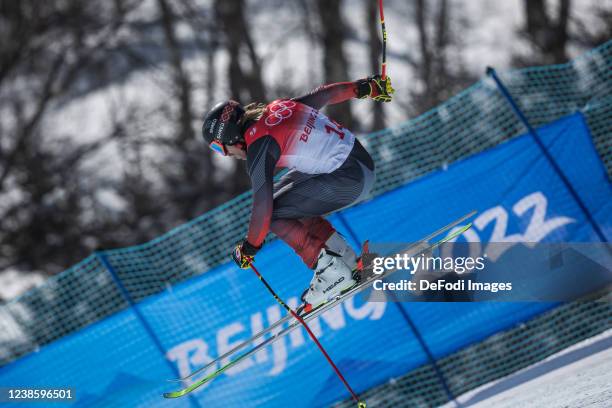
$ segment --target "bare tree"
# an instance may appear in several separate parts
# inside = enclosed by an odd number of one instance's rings
[[[249,24],[244,15],[244,0],[215,0],[215,11],[226,38],[225,45],[229,54],[228,74],[230,94],[241,102],[256,101],[262,102],[266,100],[266,95],[262,77],[262,70],[249,29]],[[240,162],[236,166],[232,182],[233,190],[235,194],[243,192],[251,186],[246,176],[244,163]],[[243,60],[248,60],[248,66],[244,66]],[[243,54],[247,58],[242,58]]]
[[[318,76],[319,70],[315,63],[311,63],[315,61],[315,54],[319,45],[319,40],[317,31],[313,19],[314,17],[309,0],[298,0],[298,11],[302,14],[303,18],[301,19],[304,32],[308,44],[305,50],[306,55],[305,57],[307,61],[312,62],[308,64],[307,63],[308,75],[308,79],[312,82],[308,85],[312,86],[321,85],[316,82]]]
[[[123,12],[117,11],[129,9],[126,1],[116,1],[112,7],[75,1],[51,1],[43,3],[25,0],[20,2],[3,2],[0,10],[2,19],[0,83],[0,127],[2,134],[0,141],[0,249],[2,253],[0,268],[13,267],[23,270],[41,270],[47,273],[55,273],[85,256],[92,249],[90,219],[85,216],[94,197],[95,175],[84,170],[82,165],[103,146],[103,140],[76,144],[72,137],[57,135],[53,141],[47,129],[41,127],[48,112],[82,91],[96,86],[97,78],[84,74],[109,56],[108,44],[113,42],[125,21]],[[107,139],[114,138],[112,130]]]
[[[423,87],[412,92],[412,101],[411,105],[412,114],[419,114],[439,104],[475,80],[473,76],[466,71],[461,60],[455,58],[450,64],[447,57],[452,49],[458,51],[462,45],[456,40],[456,36],[452,35],[453,28],[451,14],[451,10],[448,0],[440,0],[434,3],[423,0],[416,0],[415,21],[418,31],[419,49],[420,57],[417,61],[410,61]],[[456,56],[461,53],[455,52]]]
[[[593,6],[593,16],[589,16],[590,20],[583,21],[574,16],[571,20],[576,24],[576,31],[572,37],[572,40],[581,47],[588,49],[601,45],[612,38],[612,4],[601,4]]]
[[[547,0],[524,0],[525,24],[523,31],[528,40],[536,49],[537,53],[525,59],[517,58],[516,62],[522,65],[530,65],[536,63],[544,64],[559,63],[567,62],[567,55],[566,50],[569,39],[569,31],[568,23],[570,18],[571,8],[571,0],[560,0],[558,12],[557,16],[552,15],[547,6]]]
[[[168,158],[171,164],[166,171],[162,170],[162,174],[166,181],[167,195],[167,201],[171,203],[169,210],[176,211],[177,215],[172,223],[183,222],[195,217],[204,209],[216,204],[213,200],[206,200],[214,188],[213,176],[214,171],[209,150],[200,149],[202,144],[201,139],[194,130],[193,122],[196,117],[200,118],[201,112],[194,116],[192,102],[192,81],[188,72],[184,66],[183,45],[176,35],[176,26],[179,21],[173,8],[168,0],[157,0],[168,58],[171,68],[172,78],[171,93],[173,100],[170,108],[175,112],[176,117],[169,117],[170,123],[176,123],[176,133],[168,136],[171,141],[170,146],[174,146]]]
[[[321,40],[323,48],[323,61],[324,79],[326,83],[340,82],[350,80],[348,72],[348,63],[344,49],[344,45],[346,37],[346,28],[341,15],[341,0],[317,0],[318,13],[321,24]],[[330,116],[348,128],[353,129],[358,129],[358,124],[353,117],[349,103],[328,106],[326,109]]]
[[[262,69],[249,30],[249,24],[244,15],[244,0],[216,0],[215,5],[215,10],[226,38],[225,45],[229,54],[230,60],[228,68],[228,76],[231,94],[242,101],[265,101],[266,97],[261,73]],[[248,61],[249,66],[245,66],[244,60]],[[246,57],[241,60],[241,54]]]
[[[447,0],[439,1],[437,15],[431,19],[435,21],[434,27],[433,38],[430,37],[430,13],[428,8],[432,3],[421,0],[416,0],[415,22],[418,29],[419,39],[420,62],[417,67],[418,76],[423,83],[423,91],[414,93],[414,103],[420,111],[429,109],[444,100],[445,91],[448,86],[447,82],[449,74],[446,67],[445,55],[448,44],[448,5]]]
[[[586,49],[590,49],[603,44],[612,38],[612,5],[598,4],[593,9],[593,21],[583,21],[573,17],[572,21],[576,24],[576,32],[572,37],[576,44]]]

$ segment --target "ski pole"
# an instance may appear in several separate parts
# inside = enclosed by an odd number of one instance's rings
[[[360,401],[356,394],[346,380],[336,365],[318,340],[305,321],[286,304],[275,292],[259,272],[255,266],[251,262],[250,267],[279,304],[301,324],[306,330],[310,337],[315,343],[344,385],[351,395],[354,400],[358,404],[358,408],[366,408],[366,404],[365,401]]]
[[[386,77],[386,43],[387,37],[384,19],[383,4],[383,0],[378,0],[379,8],[380,19],[382,31],[382,60],[381,77],[384,81]]]

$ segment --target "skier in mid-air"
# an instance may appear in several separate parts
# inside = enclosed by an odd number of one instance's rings
[[[244,107],[232,100],[219,103],[206,115],[202,131],[205,140],[214,151],[222,155],[246,160],[253,191],[253,205],[247,237],[232,252],[232,258],[243,270],[249,267],[269,231],[273,232],[291,247],[314,272],[310,285],[301,296],[302,303],[297,312],[303,316],[357,284],[353,274],[357,264],[357,255],[346,241],[323,216],[327,214],[355,203],[366,197],[373,185],[375,177],[373,160],[353,134],[338,123],[318,111],[326,105],[335,104],[354,98],[371,98],[377,101],[390,102],[393,91],[389,76],[384,79],[377,75],[356,81],[330,84],[318,88],[307,95],[290,99],[278,99],[268,104],[252,103]],[[288,172],[274,185],[273,176],[275,168],[290,168]]]

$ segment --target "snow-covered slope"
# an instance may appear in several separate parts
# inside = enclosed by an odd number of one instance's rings
[[[581,408],[588,407],[599,408],[610,407],[612,399],[612,329],[601,334],[570,347],[540,362],[502,379],[480,387],[459,397],[458,401],[462,407],[483,408]],[[449,403],[443,408],[454,408],[457,404]]]

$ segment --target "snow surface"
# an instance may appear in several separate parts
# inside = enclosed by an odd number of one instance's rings
[[[442,408],[466,407],[479,408],[516,408],[561,408],[612,407],[612,329],[586,340],[553,355],[542,361],[501,379],[487,384],[460,396],[457,402],[445,404]]]
[[[40,285],[46,280],[43,274],[39,272],[24,273],[15,269],[8,269],[0,272],[0,300],[3,299],[7,300],[12,299],[18,295],[25,292],[30,289]]]

